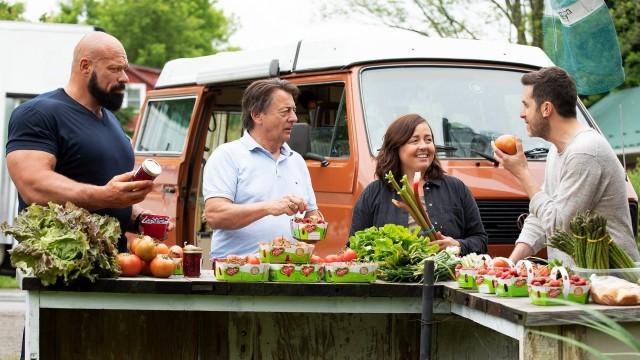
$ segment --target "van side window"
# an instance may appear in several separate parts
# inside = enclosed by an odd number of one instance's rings
[[[139,139],[135,147],[136,152],[148,152],[168,154],[181,154],[185,143],[190,121],[196,100],[195,97],[167,99],[156,101],[149,101],[141,129]]]
[[[323,84],[321,85],[299,86],[300,92],[297,103],[297,112],[298,122],[308,124],[310,128],[310,152],[326,157],[339,158],[349,158],[349,143],[345,102],[344,84]]]

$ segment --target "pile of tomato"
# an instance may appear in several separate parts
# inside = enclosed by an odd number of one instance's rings
[[[181,247],[177,245],[169,247],[165,244],[156,241],[148,235],[134,238],[130,245],[130,253],[122,253],[118,254],[118,261],[121,271],[121,276],[130,277],[134,277],[141,274],[161,278],[167,278],[175,272],[177,266],[181,266],[181,260],[183,256],[183,251]]]
[[[315,264],[324,263],[346,262],[357,261],[357,256],[356,252],[352,249],[347,248],[347,249],[341,251],[336,254],[330,254],[323,258],[316,255],[312,255],[310,262]]]

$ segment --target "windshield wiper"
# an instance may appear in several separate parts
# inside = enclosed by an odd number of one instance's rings
[[[482,153],[484,152],[477,151],[473,149],[469,149],[469,151],[484,158],[485,159],[491,161],[496,167],[500,165],[499,161],[492,156],[488,154]]]
[[[537,147],[526,151],[524,153],[527,158],[535,158],[539,157],[543,155],[547,155],[550,149],[541,147]]]
[[[482,157],[483,158],[490,161],[495,165],[493,166],[497,166],[499,165],[499,161],[492,156],[488,154],[472,149],[467,149],[471,152]],[[457,151],[458,149],[459,148],[451,146],[445,145],[436,145],[436,151],[438,152]]]
[[[459,149],[456,147],[445,145],[436,145],[435,147],[437,152],[453,151],[457,151]]]

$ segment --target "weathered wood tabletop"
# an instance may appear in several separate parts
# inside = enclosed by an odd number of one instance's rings
[[[179,358],[243,359],[336,358],[348,353],[347,358],[405,359],[418,357],[422,285],[379,282],[370,284],[296,283],[232,283],[216,281],[211,271],[204,271],[200,278],[172,277],[168,279],[145,277],[110,279],[99,279],[94,283],[78,283],[70,287],[58,286],[43,287],[37,278],[18,276],[21,289],[28,291],[27,346],[34,358],[77,356],[85,358],[114,358],[124,346],[134,359],[146,355],[138,343],[156,343],[151,351],[161,357],[179,344]],[[434,309],[437,315],[433,343],[434,358],[449,359],[517,358],[522,359],[582,359],[585,355],[554,340],[537,335],[531,331],[540,329],[586,342],[601,341],[602,335],[593,333],[578,324],[584,312],[573,306],[535,306],[526,298],[505,298],[459,289],[455,282],[436,283]],[[589,308],[597,310],[623,323],[636,334],[640,334],[640,306],[616,307],[589,304]],[[138,337],[138,342],[132,342],[125,336],[115,337],[110,328],[125,326],[136,334],[162,325],[168,311],[177,315],[171,315],[175,339],[153,331],[153,338]],[[69,334],[82,334],[80,342],[100,347],[105,353],[102,357],[78,347],[75,337],[65,338]],[[100,328],[109,333],[110,342],[106,342]],[[78,317],[84,321],[68,321],[69,317]],[[291,348],[284,353],[282,346]],[[131,310],[137,312],[132,319]]]

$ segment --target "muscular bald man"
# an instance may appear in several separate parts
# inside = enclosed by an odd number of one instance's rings
[[[128,65],[126,53],[121,43],[114,37],[102,32],[94,32],[83,37],[75,47],[71,75],[67,86],[41,95],[17,107],[10,117],[8,141],[6,147],[8,171],[19,192],[19,210],[23,209],[31,203],[45,204],[50,201],[63,204],[68,201],[96,213],[109,215],[118,218],[123,235],[118,245],[119,251],[126,251],[126,239],[124,233],[142,211],[136,204],[142,201],[152,188],[151,180],[130,182],[133,173],[134,155],[131,143],[112,112],[119,109],[123,101],[125,85],[128,81],[125,71]]]

